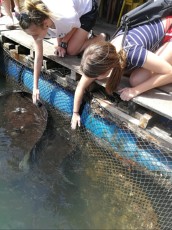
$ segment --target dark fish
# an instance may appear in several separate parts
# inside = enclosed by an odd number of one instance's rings
[[[39,102],[39,106],[32,103],[32,95],[28,93],[24,92],[17,91],[15,92],[8,92],[0,95],[0,160],[3,153],[7,154],[8,160],[7,162],[14,168],[12,169],[20,170],[22,169],[27,171],[29,168],[29,161],[31,153],[35,146],[40,140],[46,128],[48,115],[45,106]]]

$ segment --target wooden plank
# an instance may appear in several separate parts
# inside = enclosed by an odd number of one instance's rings
[[[162,92],[156,89],[152,89],[152,90],[146,92],[134,98],[133,99],[134,102],[144,107],[161,115],[171,120],[172,118],[172,95]]]
[[[49,60],[45,59],[47,60],[43,59],[43,66],[45,70],[56,68],[58,67],[58,64],[56,62]]]
[[[5,25],[4,24],[0,24],[0,32],[5,31],[7,31],[7,29]]]
[[[4,43],[3,46],[3,48],[8,49],[6,50],[15,49],[15,44],[13,43]]]
[[[102,100],[104,99],[98,98],[96,96],[96,99],[100,105],[108,111],[113,115],[116,117],[116,116],[122,118],[123,121],[128,122],[137,126],[139,126],[139,120],[136,119],[127,114],[126,114],[113,106],[113,104],[107,100]]]
[[[52,41],[51,43],[46,40],[43,43],[44,48],[43,53],[44,57],[46,57],[68,68],[69,68],[77,73],[81,74],[80,67],[80,60],[78,57],[70,56],[65,56],[65,58],[61,58],[55,55],[54,54],[54,46],[52,45]],[[32,50],[34,50],[34,46],[32,37],[26,34],[24,31],[20,30],[14,30],[10,31],[6,31],[2,32],[2,36],[4,36]]]
[[[59,56],[54,55],[54,41],[55,37],[54,39],[45,39],[44,42],[44,56],[46,56],[52,60],[53,60],[66,67],[71,69],[73,71],[77,73],[81,74],[80,67],[80,63],[81,59],[76,56],[65,56],[65,58],[57,57]]]
[[[103,16],[103,12],[104,0],[99,0],[99,17],[102,17]]]
[[[111,13],[112,5],[113,0],[109,0],[108,2],[107,0],[108,7],[107,5],[107,10],[106,21],[109,22],[110,22]]]
[[[110,12],[111,16],[110,19],[110,23],[113,23],[114,19],[114,17],[116,13],[115,9],[116,9],[117,0],[113,0],[112,5],[111,14]]]
[[[7,30],[9,31],[5,31],[1,32],[2,38],[2,42],[3,40],[3,36],[4,36],[8,39],[16,42],[17,43],[22,45],[28,48],[33,50],[34,48],[33,44],[33,40],[31,36],[27,35],[26,33],[21,30]]]
[[[159,90],[170,94],[172,95],[172,84],[167,84],[169,85],[162,86],[158,88]]]

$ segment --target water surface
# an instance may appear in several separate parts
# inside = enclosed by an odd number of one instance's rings
[[[16,167],[15,161],[18,161],[18,155],[21,150],[19,141],[18,148],[10,149],[4,130],[0,129],[0,225],[0,229],[154,229],[157,220],[151,203],[147,198],[146,194],[138,188],[133,191],[133,182],[123,174],[114,162],[114,164],[107,155],[99,150],[94,153],[89,151],[91,143],[80,144],[73,146],[65,133],[59,128],[60,120],[57,120],[53,112],[49,111],[50,117],[47,131],[39,145],[38,151],[33,154],[33,161],[28,170],[22,170]],[[5,80],[1,77],[1,91],[9,87]],[[2,123],[3,122],[2,117],[0,119]],[[12,158],[13,151],[15,154]],[[1,104],[0,107],[5,106]]]

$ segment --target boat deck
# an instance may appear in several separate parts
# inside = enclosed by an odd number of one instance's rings
[[[146,129],[148,125],[150,120],[155,117],[156,120],[157,115],[161,116],[170,120],[171,122],[172,118],[172,84],[170,84],[165,86],[148,91],[139,96],[136,97],[129,102],[128,103],[127,111],[121,111],[119,108],[118,110],[112,101],[106,100],[107,97],[102,98],[98,98],[98,101],[108,110],[115,116],[117,115],[122,117],[126,121],[142,128],[142,129]],[[15,30],[6,30],[2,19],[0,19],[0,26],[1,42],[4,48],[9,50],[12,56],[16,58],[16,54],[19,61],[22,61],[33,64],[34,50],[33,43],[33,39],[21,30],[18,28]],[[61,66],[65,68],[71,72],[65,76],[62,81],[68,81],[68,79],[72,80],[76,88],[77,83],[81,76],[80,67],[80,61],[81,59],[75,56],[67,56],[63,58],[60,58],[54,55],[53,39],[44,39],[44,54],[43,69],[50,73],[55,74],[54,68],[57,66],[57,62]],[[108,32],[111,36],[115,30],[115,26],[108,26],[101,23],[97,23],[95,30],[98,32]],[[165,129],[165,134],[157,129],[152,132],[155,133],[162,139],[164,139],[164,141],[172,144],[172,135],[171,131],[166,131]],[[129,85],[128,78],[123,76],[119,88]],[[100,81],[96,81],[96,87],[104,87],[104,83]],[[137,112],[138,106],[146,110],[142,113]],[[135,116],[128,116],[132,114]]]

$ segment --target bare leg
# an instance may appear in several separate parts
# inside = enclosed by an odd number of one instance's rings
[[[131,73],[130,78],[129,80],[132,87],[136,86],[142,83],[150,78],[151,74],[151,72],[150,71],[143,68],[140,68],[135,70]]]
[[[11,5],[11,0],[3,0],[2,3],[3,4],[6,15],[12,18],[12,14]]]
[[[76,55],[85,50],[85,48],[89,46],[92,43],[98,41],[105,40],[105,34],[103,33],[95,37],[88,39],[88,32],[80,28],[73,33],[73,34],[68,43],[68,47],[67,52],[69,55]]]
[[[15,12],[20,13],[20,7],[19,0],[14,0],[14,3],[15,7],[14,8]]]
[[[11,0],[3,0],[2,3],[4,7],[5,12],[7,17],[6,27],[9,29],[13,29],[14,25],[12,12],[11,5]]]
[[[143,68],[141,68],[134,70],[131,74],[130,79],[130,83],[132,87],[134,87],[142,83],[147,80],[154,75],[153,74],[153,73],[148,70],[147,70]],[[172,61],[170,52],[167,52],[168,49],[171,50],[172,42],[168,42],[166,43],[157,50],[156,53],[157,55],[162,57],[171,64],[172,64]]]

